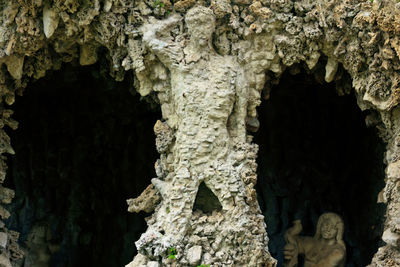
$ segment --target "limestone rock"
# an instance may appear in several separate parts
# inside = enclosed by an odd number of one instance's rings
[[[222,18],[227,15],[231,14],[232,10],[232,7],[230,3],[230,0],[212,0],[211,3],[211,8],[216,16],[218,18]]]
[[[14,261],[21,259],[24,255],[24,253],[21,249],[18,244],[19,233],[17,232],[12,230],[8,230],[8,239],[9,237],[8,245],[7,249],[8,249],[11,255],[10,259]]]
[[[194,5],[197,2],[194,0],[178,0],[174,5],[175,10],[180,11],[178,12],[183,12],[185,11]]]
[[[137,243],[137,247],[161,264],[169,245],[182,245],[182,255],[187,255],[186,246],[197,258],[199,244],[210,264],[233,266],[274,266],[275,260],[267,253],[268,237],[253,188],[256,181],[255,158],[250,136],[245,127],[258,128],[256,107],[261,103],[260,92],[273,81],[279,81],[280,75],[289,67],[305,62],[310,70],[323,80],[331,82],[340,78],[339,71],[346,71],[351,78],[358,105],[364,110],[375,110],[380,116],[377,124],[380,134],[387,143],[386,159],[388,164],[386,184],[383,198],[387,204],[384,239],[389,245],[381,248],[372,261],[375,267],[398,263],[397,238],[399,210],[398,170],[396,164],[400,158],[398,137],[400,130],[400,117],[395,114],[400,102],[399,54],[400,10],[397,1],[299,1],[277,0],[261,1],[239,0],[216,0],[208,1],[182,0],[174,2],[173,9],[165,11],[171,1],[158,1],[159,6],[155,7],[152,1],[86,1],[68,0],[64,1],[3,1],[0,10],[3,19],[0,25],[0,64],[6,64],[7,70],[0,68],[0,92],[2,101],[10,105],[15,101],[15,92],[22,92],[28,83],[69,62],[89,65],[97,61],[96,47],[104,49],[104,61],[111,66],[107,71],[117,80],[122,80],[126,71],[135,70],[135,89],[143,96],[153,97],[160,105],[164,123],[157,123],[157,149],[161,154],[157,179],[135,200],[130,200],[130,211],[151,211],[158,205],[154,214],[148,219],[149,229]],[[192,204],[202,181],[216,194],[225,212],[213,211],[211,216],[199,213],[192,214]],[[9,138],[3,130],[4,126],[17,127],[1,104],[0,121],[0,152],[14,154]],[[140,253],[132,266],[146,265],[149,259]],[[324,74],[319,68],[319,55],[325,55],[328,59]],[[0,160],[0,182],[5,176],[6,162],[3,156]],[[7,218],[11,214],[0,206],[0,217]],[[223,238],[235,245],[230,247],[222,244]],[[1,255],[4,266],[11,265],[5,256]],[[231,257],[240,252],[243,257]],[[8,196],[3,200],[8,203]]]
[[[84,66],[93,64],[97,62],[97,48],[94,46],[89,44],[85,44],[81,46],[80,51],[80,65]]]
[[[0,266],[3,267],[12,267],[11,263],[7,256],[5,254],[1,254],[0,257]]]
[[[10,143],[10,139],[4,131],[0,130],[0,153],[4,153],[15,154],[15,152]]]
[[[391,246],[398,247],[400,246],[400,234],[395,233],[393,232],[389,229],[388,229],[384,231],[382,238],[382,240],[386,243]]]
[[[10,213],[2,206],[0,204],[0,215],[1,219],[6,219],[10,217]]]
[[[17,80],[21,79],[23,74],[23,70],[24,58],[23,56],[11,55],[6,58],[5,62],[7,66],[7,69],[13,78]]]
[[[142,267],[143,266],[147,266],[148,259],[147,258],[147,257],[139,253],[135,256],[134,260],[124,267],[134,267],[138,266]]]
[[[8,237],[7,233],[3,232],[0,232],[0,248],[1,246],[4,250],[7,246],[8,241]]]
[[[58,26],[59,20],[59,16],[58,12],[49,6],[47,5],[46,4],[43,10],[43,21],[44,33],[47,38],[50,38],[54,33]]]
[[[128,206],[128,211],[131,212],[135,212],[137,213],[141,211],[144,211],[149,213],[153,211],[155,207],[160,201],[161,200],[160,196],[158,192],[155,188],[153,184],[150,184],[141,194],[140,196],[134,199],[129,199],[127,200]]]
[[[10,204],[15,195],[15,192],[12,190],[4,187],[0,185],[0,199],[1,203],[8,204]]]
[[[250,10],[255,14],[260,17],[264,19],[269,19],[272,15],[273,17],[273,13],[269,8],[265,7],[262,6],[261,2],[257,1],[256,1],[250,6]]]
[[[154,131],[156,135],[156,147],[158,152],[161,153],[165,153],[173,141],[174,137],[173,133],[171,129],[168,125],[167,123],[163,123],[159,119],[154,126]]]
[[[198,265],[201,259],[202,253],[202,247],[200,246],[194,246],[190,248],[189,248],[187,252],[187,258],[190,265]]]
[[[333,81],[338,68],[338,62],[335,60],[331,58],[329,58],[325,68],[326,69],[325,80],[328,83]]]
[[[158,262],[156,261],[151,261],[147,263],[147,267],[159,267],[160,266]]]
[[[109,12],[111,9],[113,4],[113,0],[106,0],[104,4],[103,9],[105,12]]]

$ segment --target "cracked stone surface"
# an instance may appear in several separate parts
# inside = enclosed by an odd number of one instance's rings
[[[155,206],[143,205],[144,210],[155,210],[148,220],[148,229],[136,243],[140,252],[131,266],[154,266],[158,264],[185,266],[193,259],[198,246],[202,246],[200,263],[218,266],[273,266],[277,264],[267,251],[267,229],[259,209],[255,192],[257,145],[253,144],[251,135],[247,132],[258,128],[256,107],[261,103],[261,91],[267,96],[272,83],[278,83],[280,75],[289,67],[301,63],[311,70],[317,66],[320,57],[327,57],[326,68],[316,74],[323,82],[338,81],[338,95],[348,94],[352,90],[342,76],[341,68],[348,72],[357,98],[357,103],[362,110],[374,110],[378,115],[371,122],[379,129],[381,138],[387,143],[385,158],[386,168],[386,185],[379,199],[387,204],[384,239],[387,244],[376,253],[370,266],[399,266],[400,206],[400,116],[398,104],[400,97],[400,4],[390,0],[359,1],[355,0],[336,1],[242,0],[212,0],[209,6],[205,1],[183,0],[172,2],[165,0],[155,2],[150,0],[132,1],[124,0],[64,1],[20,0],[10,1],[0,0],[0,154],[0,182],[4,181],[7,168],[5,155],[15,153],[4,128],[16,129],[19,125],[12,118],[15,95],[21,95],[29,83],[46,75],[46,71],[60,69],[61,65],[70,62],[79,62],[82,66],[96,63],[99,49],[105,49],[110,66],[109,74],[120,82],[127,71],[135,73],[135,82],[131,86],[143,96],[153,95],[161,106],[163,120],[155,127],[157,147],[161,157],[156,163],[157,177],[151,181],[162,200],[150,202]],[[199,211],[191,212],[200,182],[205,183],[217,197],[223,209],[208,215]],[[20,256],[14,241],[1,248],[1,260],[6,265]],[[4,188],[1,192],[1,203],[8,204],[14,193]],[[166,258],[170,246],[177,249],[176,261]],[[5,220],[10,214],[0,206],[0,217]],[[17,234],[4,229],[10,240],[16,240]]]

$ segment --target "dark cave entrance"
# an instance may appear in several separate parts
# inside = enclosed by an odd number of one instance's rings
[[[271,92],[270,99],[264,102],[259,109],[260,128],[254,139],[259,146],[257,191],[261,208],[266,220],[270,252],[279,262],[278,266],[282,266],[283,260],[284,232],[290,227],[294,219],[301,219],[303,226],[302,235],[314,236],[318,216],[325,212],[335,212],[344,219],[344,240],[347,251],[346,266],[360,267],[368,265],[381,243],[381,237],[385,211],[385,205],[377,203],[377,194],[384,186],[384,167],[383,158],[385,147],[374,128],[366,128],[365,123],[365,114],[358,108],[354,94],[338,96],[335,90],[335,84],[317,83],[314,77],[303,72],[296,75],[284,74],[279,83]]]
[[[5,185],[16,190],[16,197],[8,208],[12,215],[7,222],[8,227],[21,233],[20,245],[27,248],[25,261],[35,261],[36,257],[48,258],[49,266],[123,266],[131,261],[136,253],[134,243],[146,229],[145,214],[128,214],[126,199],[138,196],[150,183],[150,178],[155,177],[154,163],[158,157],[154,143],[153,124],[161,117],[160,110],[151,107],[137,95],[132,95],[129,91],[133,83],[133,77],[128,75],[123,82],[115,82],[99,64],[87,67],[75,67],[70,64],[31,84],[26,90],[24,96],[18,98],[14,107],[14,117],[20,124],[18,130],[9,133],[16,153],[8,162],[9,170]]]
[[[222,206],[218,199],[218,197],[208,188],[204,182],[201,182],[199,186],[198,190],[193,207],[193,211],[199,210],[205,213],[211,214],[214,211],[220,211],[222,210]]]

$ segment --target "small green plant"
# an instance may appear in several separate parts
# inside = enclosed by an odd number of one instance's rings
[[[196,266],[198,267],[210,267],[210,265],[208,264],[202,264],[200,265]]]
[[[173,247],[169,248],[168,260],[169,259],[175,259],[177,254],[176,249]]]
[[[160,8],[160,9],[164,7],[164,3],[160,0],[154,0],[153,4],[153,8]]]
[[[169,5],[166,6],[163,0],[153,0],[153,8],[155,12],[159,15],[164,16],[164,17],[169,15],[171,12],[171,6]]]

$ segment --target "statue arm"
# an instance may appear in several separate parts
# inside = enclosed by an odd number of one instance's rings
[[[183,50],[178,44],[171,40],[171,36],[166,36],[166,33],[169,33],[171,28],[177,24],[183,18],[179,15],[175,14],[164,20],[155,20],[142,26],[143,38],[143,43],[159,58],[162,63],[168,67],[172,67],[178,64],[183,58]]]
[[[304,236],[297,236],[296,238],[298,250],[299,254],[307,254],[311,249],[312,251],[313,244],[314,246],[315,241],[312,237]]]

